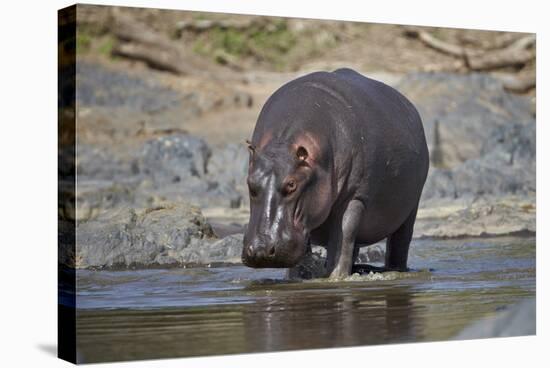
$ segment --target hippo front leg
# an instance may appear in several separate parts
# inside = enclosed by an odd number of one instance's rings
[[[341,217],[335,219],[330,229],[329,243],[327,249],[327,273],[331,279],[342,278],[350,275],[352,270],[355,241],[358,229],[365,209],[364,205],[360,200],[354,199],[349,202]]]

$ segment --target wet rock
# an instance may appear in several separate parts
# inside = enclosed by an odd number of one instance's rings
[[[104,213],[95,220],[82,223],[77,228],[78,241],[75,265],[79,268],[128,267],[142,267],[164,265],[176,265],[195,261],[200,258],[200,252],[204,245],[213,242],[215,238],[211,228],[202,215],[199,209],[185,204],[166,204],[168,205],[150,208],[140,211],[130,208]]]
[[[198,208],[184,204],[165,204],[149,207],[143,210],[129,208],[107,211],[95,219],[80,223],[77,228],[78,236],[77,254],[68,260],[78,268],[138,268],[164,266],[183,266],[189,264],[200,264],[204,265],[217,262],[230,263],[241,263],[243,234],[234,234],[218,239]]]
[[[444,73],[413,73],[404,77],[397,86],[398,90],[406,96],[415,104],[422,118],[429,148],[431,153],[440,152],[434,156],[440,160],[439,166],[451,168],[469,159],[479,157],[493,130],[510,123],[527,124],[533,123],[530,100],[526,97],[515,95],[505,91],[502,86],[502,82],[495,78],[484,74],[473,74],[463,75]]]
[[[202,263],[223,262],[230,263],[241,263],[241,256],[243,245],[243,234],[232,234],[202,247],[199,251],[200,256],[197,260],[197,262]]]
[[[467,327],[454,338],[455,340],[476,339],[498,337],[504,337],[536,335],[536,299],[532,298],[523,301],[505,310],[498,313],[494,316],[486,318]]]

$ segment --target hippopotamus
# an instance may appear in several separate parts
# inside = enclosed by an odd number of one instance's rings
[[[242,261],[247,266],[257,268],[294,268],[311,250],[311,243],[327,248],[326,277],[341,278],[351,274],[360,247],[367,246],[387,238],[384,270],[406,271],[408,254],[419,202],[429,167],[429,155],[421,118],[412,103],[395,89],[381,82],[366,77],[351,69],[345,68],[329,72],[314,72],[286,83],[270,96],[260,112],[251,140],[247,141],[250,154],[247,179],[250,201],[250,220],[243,239]]]

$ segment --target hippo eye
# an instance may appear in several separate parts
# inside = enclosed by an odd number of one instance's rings
[[[290,194],[296,190],[296,185],[297,187],[296,181],[291,179],[291,180],[288,181],[285,186],[285,194]]]
[[[249,186],[249,194],[251,198],[256,198],[258,195],[259,191],[257,187],[250,185]]]

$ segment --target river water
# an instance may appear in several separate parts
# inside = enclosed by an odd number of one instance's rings
[[[535,296],[535,237],[500,237],[495,238],[413,241],[408,259],[412,272],[372,274],[335,282],[324,279],[291,282],[285,279],[285,271],[276,269],[252,269],[239,265],[188,268],[117,271],[77,270],[77,355],[80,363],[287,350],[443,340],[451,339],[473,321],[492,316],[518,302]]]

